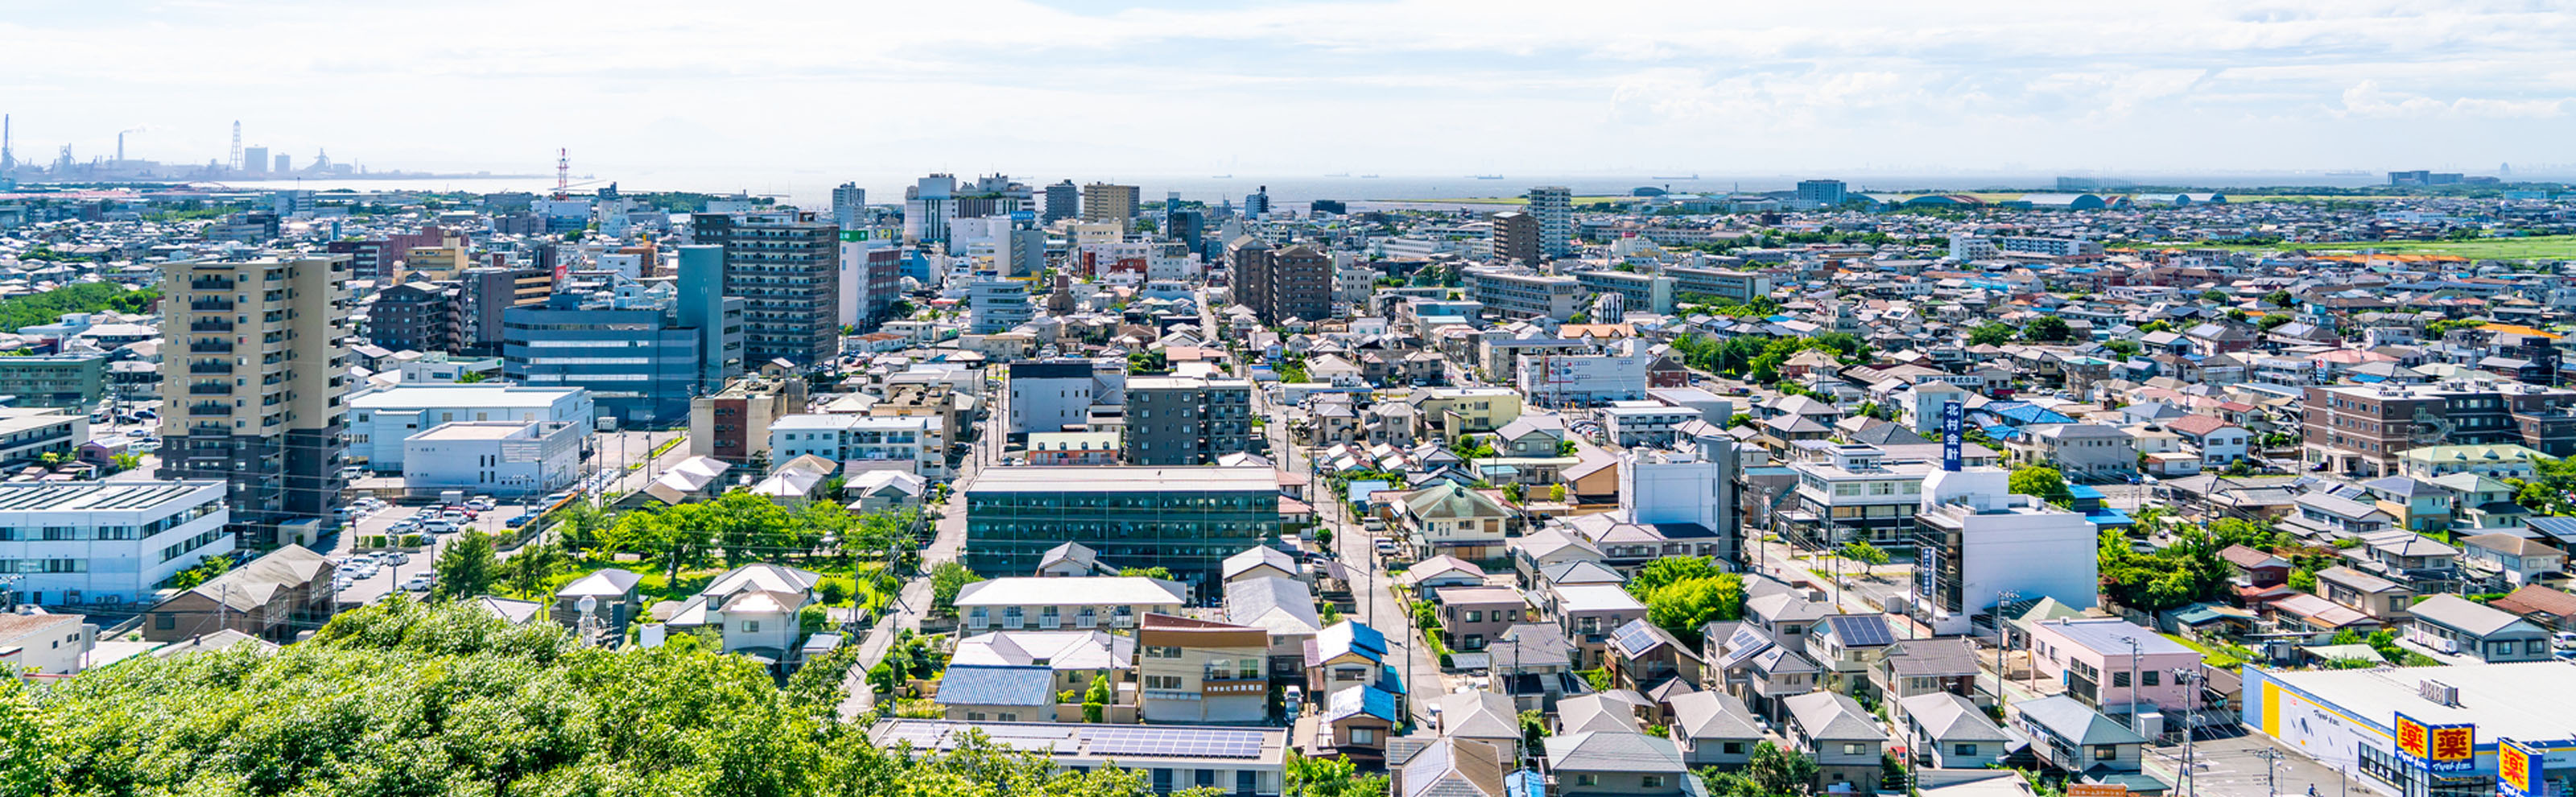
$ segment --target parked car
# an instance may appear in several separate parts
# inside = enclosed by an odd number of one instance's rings
[[[398,565],[407,564],[410,560],[409,554],[398,552],[388,552],[382,555],[386,562],[393,565]]]
[[[435,584],[435,575],[431,573],[419,573],[412,577],[404,583],[403,588],[408,591],[419,592],[429,591]]]
[[[443,534],[452,533],[458,530],[458,524],[452,521],[444,519],[439,519],[423,522],[419,529],[424,533],[437,534]]]

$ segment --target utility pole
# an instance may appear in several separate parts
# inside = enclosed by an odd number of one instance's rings
[[[2266,761],[2266,794],[2278,794],[2275,781],[2276,775],[2276,766],[2278,754],[2276,750],[2267,747],[2258,753]]]
[[[1994,696],[1998,706],[2005,704],[2004,685],[2006,676],[2005,659],[2009,637],[2005,617],[2005,607],[2020,597],[2019,590],[2004,590],[1999,593],[1994,619],[1997,636],[1996,655],[1995,689]]]
[[[2194,742],[2196,735],[2198,694],[2201,688],[2201,675],[2197,664],[2192,668],[2177,668],[2171,673],[2177,681],[2186,687],[2184,716],[2183,720],[2184,746],[2181,767],[2181,776],[2185,797],[2193,795],[2194,769]]]
[[[2138,708],[2141,683],[2140,674],[2141,649],[2136,637],[2123,637],[2131,649],[2132,666],[2131,671],[2132,678],[2129,683],[2128,701],[2132,730],[2141,730],[2143,714]]]

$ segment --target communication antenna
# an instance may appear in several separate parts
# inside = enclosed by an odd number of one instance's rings
[[[241,137],[241,123],[236,119],[232,124],[232,135],[229,156],[229,168],[234,171],[240,171],[243,167],[243,149]]]
[[[560,148],[557,169],[557,184],[552,198],[558,201],[568,200],[569,178],[569,172],[568,149]]]

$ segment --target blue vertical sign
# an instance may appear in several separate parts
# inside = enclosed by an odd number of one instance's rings
[[[1964,412],[1963,403],[1953,401],[1944,403],[1941,413],[1942,461],[1944,470],[1954,472],[1962,470],[1963,418]]]

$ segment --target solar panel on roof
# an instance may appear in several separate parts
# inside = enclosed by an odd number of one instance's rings
[[[1648,631],[1649,626],[1637,622],[1633,622],[1621,627],[1615,634],[1616,643],[1626,651],[1635,652],[1644,650],[1653,643],[1653,636]]]
[[[1833,616],[1827,620],[1846,646],[1871,646],[1892,644],[1895,640],[1883,618],[1875,615]]]
[[[1262,735],[1257,731],[1240,731],[1220,729],[1135,728],[1085,728],[1089,752],[1097,756],[1112,757],[1124,755],[1170,757],[1181,756],[1235,758],[1257,758],[1262,748]]]
[[[1772,641],[1765,635],[1753,628],[1747,627],[1738,629],[1724,644],[1724,654],[1719,663],[1720,669],[1730,669],[1740,665],[1772,647]]]

